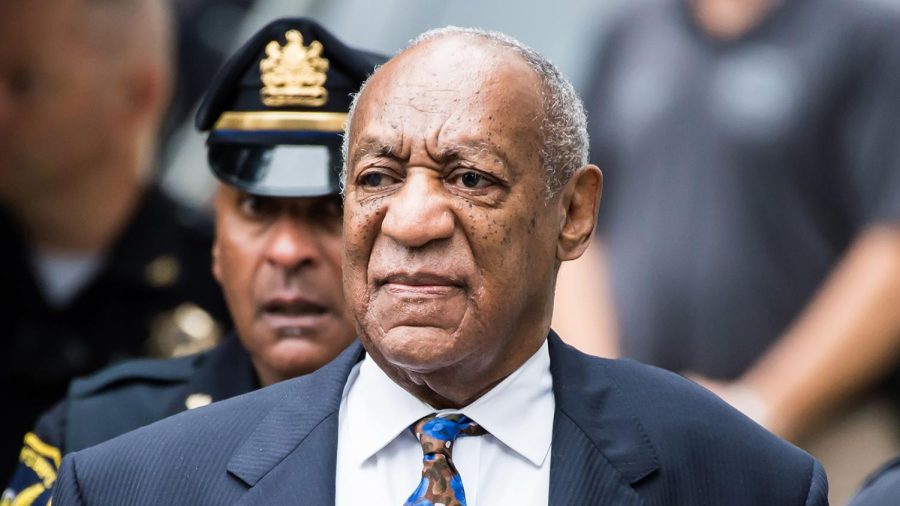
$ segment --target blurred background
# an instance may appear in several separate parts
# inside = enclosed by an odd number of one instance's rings
[[[752,418],[824,460],[832,487],[832,504],[845,504],[867,474],[900,451],[899,387],[896,380],[900,350],[900,127],[900,4],[900,0],[515,0],[172,0],[173,88],[160,125],[152,178],[180,204],[204,211],[215,184],[206,164],[205,135],[194,131],[193,117],[201,97],[222,62],[255,31],[276,16],[312,16],[349,45],[393,55],[424,30],[451,24],[503,31],[546,55],[570,79],[587,103],[593,159],[606,177],[597,245],[582,261],[562,268],[553,328],[582,350],[604,356],[627,356],[672,369],[706,386]],[[12,374],[3,388],[28,398],[29,389]],[[173,267],[163,260],[150,270],[164,283]],[[228,323],[212,302],[200,305],[222,326]],[[0,205],[16,217],[14,197]],[[11,0],[0,0],[0,9],[23,8]],[[14,330],[3,340],[22,339]],[[11,119],[2,128],[19,128]]]

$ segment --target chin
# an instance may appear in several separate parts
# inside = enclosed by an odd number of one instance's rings
[[[288,364],[300,363],[308,363],[319,364],[316,368],[323,365],[337,356],[347,348],[353,341],[354,335],[336,335],[332,333],[316,333],[307,335],[293,336],[280,336],[272,346],[272,350],[268,353],[274,357],[280,357]]]
[[[452,333],[444,329],[429,327],[400,327],[391,329],[379,338],[370,340],[370,345],[375,347],[379,353],[390,363],[395,366],[409,371],[423,373],[440,369],[452,365],[467,354],[463,348]]]
[[[310,350],[304,354],[296,353],[288,354],[275,352],[269,354],[270,362],[273,370],[277,371],[280,376],[286,379],[311,373],[315,371],[330,361],[332,357],[323,354],[315,350]]]

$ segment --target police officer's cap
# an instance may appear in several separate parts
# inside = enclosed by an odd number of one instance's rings
[[[301,18],[278,19],[264,27],[231,57],[216,77],[197,114],[196,128],[210,132],[207,141],[209,163],[215,175],[224,182],[252,194],[273,196],[304,197],[330,194],[339,192],[340,147],[341,136],[351,100],[351,95],[386,57],[348,47],[313,20]]]

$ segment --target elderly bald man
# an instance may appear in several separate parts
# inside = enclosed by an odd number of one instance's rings
[[[344,289],[361,341],[319,371],[233,400],[181,415],[64,459],[54,505],[158,502],[188,504],[404,504],[408,505],[583,504],[826,504],[827,483],[820,465],[804,452],[778,439],[701,388],[670,373],[631,362],[591,358],[565,345],[550,329],[555,279],[561,262],[576,258],[585,250],[594,227],[602,180],[599,168],[587,164],[585,120],[580,100],[555,68],[541,56],[502,34],[453,28],[427,33],[373,74],[357,97],[345,138]]]

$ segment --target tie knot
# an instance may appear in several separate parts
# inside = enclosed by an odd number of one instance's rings
[[[445,416],[430,415],[421,419],[410,428],[422,446],[424,454],[443,453],[449,455],[452,450],[452,445],[459,436],[473,436],[482,435],[487,432],[479,425],[471,419],[461,414]]]

